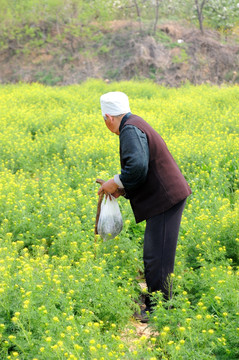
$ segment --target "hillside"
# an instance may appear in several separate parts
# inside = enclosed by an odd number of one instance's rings
[[[8,47],[0,51],[0,83],[19,82],[38,82],[50,85],[65,85],[78,83],[90,78],[101,78],[107,81],[149,78],[158,83],[170,86],[179,86],[187,81],[196,84],[208,82],[213,84],[232,83],[239,83],[239,34],[234,32],[226,38],[214,30],[206,30],[203,36],[198,28],[187,24],[172,22],[166,22],[160,25],[154,37],[140,32],[137,23],[122,21],[109,22],[107,28],[97,30],[100,36],[94,40],[84,39],[74,36],[70,33],[59,40],[59,29],[51,28],[51,42],[46,40],[40,45],[34,45],[26,40],[24,44],[20,44],[13,40],[9,40]]]

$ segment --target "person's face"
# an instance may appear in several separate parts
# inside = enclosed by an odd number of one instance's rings
[[[103,117],[105,121],[105,123],[107,127],[111,132],[116,134],[119,135],[119,122],[117,118],[108,114],[104,114],[106,115]]]

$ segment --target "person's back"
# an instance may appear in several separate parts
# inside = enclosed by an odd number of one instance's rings
[[[191,190],[161,136],[145,121],[139,116],[131,114],[126,121],[121,129],[121,132],[128,125],[134,125],[147,135],[149,150],[149,160],[148,173],[145,182],[134,190],[125,189],[127,196],[130,200],[135,217],[137,223],[159,214],[167,210],[191,194]],[[123,169],[125,165],[123,160],[120,165]]]

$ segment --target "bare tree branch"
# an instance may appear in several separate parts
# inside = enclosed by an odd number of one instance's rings
[[[157,0],[156,0],[156,4],[155,15],[155,20],[153,34],[155,35],[157,27],[157,25],[159,17],[159,2],[161,1]]]
[[[138,4],[137,0],[132,1],[134,2],[136,9],[138,19],[140,27],[140,33],[142,33],[142,29],[141,16],[140,8]]]
[[[195,0],[195,4],[196,6],[197,12],[199,23],[200,29],[202,34],[204,34],[203,23],[203,8],[207,0],[203,0],[200,4],[198,0]]]

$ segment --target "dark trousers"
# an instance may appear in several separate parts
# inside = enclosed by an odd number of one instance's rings
[[[174,263],[179,230],[182,214],[187,199],[185,199],[163,213],[150,218],[146,222],[146,227],[144,237],[144,256],[145,278],[149,293],[157,291],[162,291],[165,301],[172,297],[172,287],[169,280],[171,274],[174,270]],[[151,310],[151,305],[150,297],[146,296],[145,302],[147,310]]]

